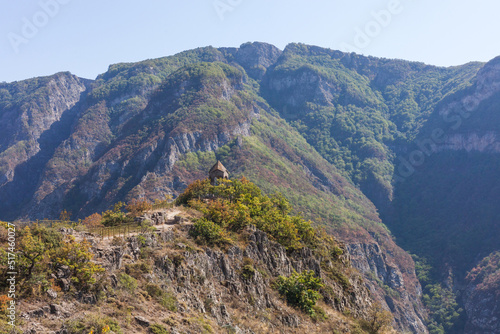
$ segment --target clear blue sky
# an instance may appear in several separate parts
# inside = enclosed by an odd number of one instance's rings
[[[448,66],[461,64],[471,61],[487,61],[500,54],[500,41],[497,36],[500,31],[500,2],[496,0],[361,0],[183,0],[104,1],[90,0],[34,0],[11,1],[3,0],[0,5],[0,81],[11,81],[68,71],[85,78],[93,78],[106,71],[109,63],[130,62],[170,55],[201,46],[236,46],[249,41],[259,41],[271,43],[282,49],[290,42],[298,42],[343,50],[354,46],[358,52],[368,55],[422,61],[430,64]],[[376,19],[374,13],[386,13]]]

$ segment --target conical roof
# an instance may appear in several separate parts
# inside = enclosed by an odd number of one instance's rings
[[[210,169],[210,173],[211,173],[218,170],[223,172],[227,172],[227,170],[222,164],[220,161],[216,161],[218,162]]]

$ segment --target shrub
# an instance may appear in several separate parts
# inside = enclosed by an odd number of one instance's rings
[[[156,284],[147,284],[145,288],[147,293],[152,297],[157,297],[162,295],[163,291],[163,289],[159,286]]]
[[[102,226],[102,218],[101,214],[97,213],[95,213],[90,216],[86,217],[82,222],[82,224],[88,227],[95,227]]]
[[[102,214],[102,224],[105,226],[117,226],[125,224],[132,222],[131,218],[126,216],[126,214],[122,212],[117,212],[109,210]]]
[[[198,221],[194,234],[209,244],[216,244],[224,242],[223,230],[239,232],[248,225],[253,225],[268,234],[270,238],[278,242],[289,250],[297,249],[308,246],[313,248],[320,244],[319,237],[309,221],[305,221],[302,217],[289,215],[291,208],[287,199],[282,194],[275,194],[271,196],[264,196],[258,187],[244,178],[237,180],[222,180],[216,185],[211,185],[209,180],[199,180],[189,185],[185,192],[178,197],[177,204],[187,204],[203,213],[203,219]]]
[[[122,288],[126,290],[131,293],[135,293],[134,292],[137,288],[138,285],[137,280],[127,274],[123,273],[121,273],[118,278],[118,280]]]
[[[244,258],[243,262],[243,266],[241,272],[242,276],[246,279],[250,279],[253,277],[254,277],[256,271],[254,267],[253,266],[253,261],[249,258]]]
[[[177,309],[177,300],[173,294],[166,291],[162,289],[162,288],[155,284],[149,284],[146,286],[146,290],[149,295],[154,298],[159,302],[159,304],[171,311],[176,313]]]
[[[149,331],[153,334],[169,334],[168,330],[162,325],[158,324],[152,324],[149,329]]]
[[[144,212],[152,210],[153,206],[149,201],[145,200],[138,200],[134,199],[132,202],[127,205],[125,209],[126,209],[129,214],[134,217],[136,217],[140,216]]]
[[[65,323],[65,326],[70,334],[86,334],[90,333],[97,334],[102,334],[107,333],[111,331],[117,334],[123,334],[123,333],[117,321],[108,317],[104,316],[91,315],[80,319],[75,320],[71,320]]]
[[[219,226],[212,221],[202,218],[196,221],[193,228],[190,233],[199,242],[203,244],[214,245],[218,245],[220,246],[231,243],[224,229]]]
[[[377,303],[372,306],[369,311],[368,315],[366,319],[361,320],[361,325],[364,330],[371,334],[375,334],[380,333],[391,325],[393,319],[392,314],[388,311],[383,309],[381,305]]]
[[[0,312],[2,312],[2,313],[6,311],[9,303],[12,299],[10,298],[6,295],[0,295]]]
[[[90,290],[97,281],[98,275],[103,272],[103,268],[92,262],[93,255],[90,249],[90,244],[85,240],[78,243],[72,236],[64,237],[55,229],[36,224],[17,231],[17,254],[19,294],[26,297],[40,294],[53,286],[54,281],[50,279],[51,275],[63,266],[67,266],[70,270],[70,280],[74,287],[80,290]],[[8,270],[4,270],[0,275],[0,288],[4,289],[6,280],[5,274]],[[6,248],[0,246],[0,258],[6,259]]]
[[[162,295],[158,300],[159,304],[166,308],[167,309],[172,312],[177,312],[177,305],[178,303],[176,298],[174,294],[167,292],[163,291],[165,292]]]
[[[275,287],[282,296],[284,296],[288,304],[299,308],[312,316],[316,315],[315,306],[316,302],[321,297],[319,290],[324,286],[320,278],[315,277],[313,271],[305,271],[301,273],[294,272],[290,277],[279,276],[275,283]]]
[[[137,279],[141,279],[142,275],[151,272],[152,268],[150,264],[149,264],[142,261],[136,263],[130,264],[125,265],[125,270],[127,274]]]
[[[155,201],[153,205],[152,204],[152,209],[165,209],[173,207],[174,203],[172,201],[172,195],[165,195],[163,200],[159,199],[155,199]]]
[[[72,213],[71,212],[71,211],[64,210],[62,211],[61,212],[59,218],[60,220],[65,222],[70,221]]]
[[[116,204],[115,203],[113,210],[109,210],[105,211],[102,215],[102,224],[105,226],[117,226],[125,224],[130,223],[134,220],[133,219],[125,214],[121,209],[124,205],[124,204],[120,202]]]
[[[68,266],[70,268],[72,275],[71,280],[77,289],[82,290],[89,290],[92,285],[96,283],[96,275],[104,272],[104,269],[98,265],[92,262],[93,254],[91,251],[91,246],[89,242],[85,240],[81,242],[77,242],[73,236],[69,236],[55,254],[56,260],[56,267],[64,265]]]

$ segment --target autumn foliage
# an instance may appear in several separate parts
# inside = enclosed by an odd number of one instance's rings
[[[85,218],[81,223],[88,227],[95,227],[102,226],[102,218],[101,214],[97,213],[95,213]]]
[[[140,200],[134,199],[125,208],[130,215],[134,217],[140,216],[144,212],[152,210],[153,206],[149,201],[144,199]]]
[[[185,192],[179,196],[176,203],[187,205],[201,211],[204,217],[196,222],[194,230],[195,237],[210,244],[221,244],[230,242],[227,232],[238,232],[247,226],[252,225],[267,233],[270,238],[278,242],[288,249],[297,249],[307,246],[314,246],[317,236],[316,231],[312,226],[310,221],[306,221],[299,216],[290,215],[291,207],[287,199],[282,194],[274,194],[270,196],[263,195],[258,187],[244,178],[237,180],[222,180],[216,185],[210,184],[209,180],[199,180],[189,185]]]
[[[55,230],[41,225],[35,224],[16,231],[16,262],[18,293],[23,297],[38,296],[47,290],[62,284],[62,278],[69,280],[71,289],[78,291],[86,291],[91,290],[104,269],[92,262],[93,256],[90,245],[86,240],[78,241],[72,236],[66,236]],[[7,270],[3,270],[0,274],[0,295],[5,294],[7,286],[5,277]],[[5,268],[7,256],[6,251],[7,247],[2,246],[0,250],[1,266]],[[63,267],[67,273],[65,277],[57,276]]]

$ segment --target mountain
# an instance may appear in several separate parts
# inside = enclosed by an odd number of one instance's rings
[[[498,58],[486,64],[474,63],[446,68],[401,60],[375,58],[299,44],[290,44],[282,51],[266,43],[247,43],[238,48],[202,48],[163,58],[134,63],[115,64],[94,80],[86,80],[67,73],[0,85],[0,220],[57,218],[62,210],[71,211],[75,219],[106,210],[116,202],[142,198],[150,200],[179,195],[191,181],[206,177],[208,170],[218,159],[228,168],[231,178],[244,176],[269,193],[281,191],[304,217],[313,219],[346,244],[353,266],[363,273],[372,295],[394,314],[397,328],[426,334],[425,322],[432,333],[472,333],[489,321],[476,319],[495,312],[486,301],[476,308],[483,281],[468,275],[500,247],[497,217],[498,180],[496,168],[499,150],[497,104],[500,78]],[[416,255],[418,273],[413,260],[400,246]],[[488,279],[489,289],[495,289],[495,279]],[[431,315],[427,318],[422,299]]]

